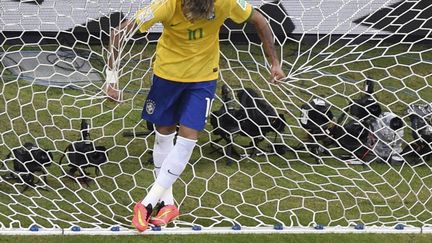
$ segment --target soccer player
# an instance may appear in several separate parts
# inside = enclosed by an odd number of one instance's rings
[[[227,17],[240,24],[248,21],[254,25],[263,44],[265,53],[271,65],[271,82],[277,83],[285,77],[274,47],[273,36],[266,19],[248,3],[244,0],[153,0],[148,7],[140,10],[135,14],[135,19],[122,22],[116,32],[111,34],[110,53],[106,74],[107,82],[105,86],[105,91],[109,98],[116,100],[120,99],[120,92],[117,87],[118,81],[119,52],[125,43],[136,31],[145,32],[154,24],[158,22],[162,23],[164,27],[162,34],[157,44],[153,82],[143,108],[142,118],[155,124],[156,130],[153,154],[156,176],[156,180],[147,195],[134,206],[133,225],[141,232],[146,230],[150,224],[159,225],[165,225],[179,215],[179,210],[174,204],[172,185],[184,170],[191,156],[198,138],[199,131],[204,129],[206,118],[210,111],[212,101],[214,97],[219,70],[219,31]],[[175,145],[174,140],[178,123],[179,127]],[[157,216],[151,217],[152,213]]]

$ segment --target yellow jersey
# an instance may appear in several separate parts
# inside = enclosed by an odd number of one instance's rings
[[[246,22],[252,14],[253,7],[244,0],[215,0],[213,16],[208,19],[199,20],[192,23],[187,20],[182,11],[182,0],[153,0],[149,6],[136,12],[136,22],[139,28],[140,32],[145,32],[154,24],[158,22],[162,23],[164,27],[162,34],[157,44],[156,53],[156,59],[154,63],[154,73],[158,76],[165,79],[178,82],[193,82],[208,81],[217,79],[219,75],[219,31],[225,20],[229,18],[238,23]]]

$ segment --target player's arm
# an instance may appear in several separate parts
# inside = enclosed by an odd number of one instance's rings
[[[146,7],[137,11],[137,12],[131,20],[124,21],[116,28],[111,31],[110,38],[110,43],[108,61],[106,72],[107,81],[105,86],[105,90],[108,97],[119,102],[121,93],[118,87],[118,83],[121,57],[124,46],[131,37],[138,31],[142,33],[146,32],[153,25],[158,22],[162,22],[171,17],[174,12],[173,10],[175,1],[160,0],[158,1],[152,1],[152,3]]]
[[[108,66],[112,71],[118,63],[118,57],[120,50],[122,47],[125,40],[125,38],[129,37],[134,34],[137,30],[136,24],[134,21],[126,20],[121,23],[118,27],[113,29],[113,30],[110,34],[110,42],[109,51]]]
[[[137,26],[134,21],[126,20],[121,23],[118,27],[112,29],[110,36],[109,48],[108,57],[108,61],[106,69],[106,76],[105,91],[108,97],[113,100],[118,101],[120,100],[121,93],[118,86],[119,77],[120,61],[121,58],[119,56],[124,45],[127,41],[125,40],[129,38],[137,31]]]
[[[282,81],[286,77],[282,69],[275,49],[274,42],[274,37],[267,21],[262,14],[258,11],[254,10],[249,20],[249,22],[253,24],[257,31],[259,37],[263,44],[264,50],[267,57],[270,62],[271,66],[271,74],[272,82]]]

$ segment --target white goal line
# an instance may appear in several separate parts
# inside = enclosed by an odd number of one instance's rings
[[[273,227],[215,227],[211,228],[191,227],[187,228],[183,227],[173,228],[153,228],[141,233],[132,229],[120,227],[114,227],[106,229],[99,229],[72,227],[67,229],[55,228],[49,229],[32,227],[29,229],[0,229],[0,235],[114,235],[177,235],[181,234],[185,235],[208,234],[349,234],[347,233],[356,234],[380,234],[384,233],[389,234],[432,234],[432,226],[422,227],[405,226],[400,224],[393,227],[383,226],[363,226],[359,227],[353,226],[349,227],[335,226],[327,227],[323,226],[307,227],[281,227],[277,226]]]

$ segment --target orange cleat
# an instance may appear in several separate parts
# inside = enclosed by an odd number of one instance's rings
[[[141,202],[137,202],[135,206],[134,207],[134,213],[132,221],[132,223],[136,228],[139,232],[143,232],[149,228],[149,224],[150,216],[152,212],[152,205],[150,204],[145,207]]]
[[[159,208],[159,210],[156,216],[151,218],[150,223],[156,226],[164,226],[166,225],[178,217],[180,213],[178,208],[174,205],[166,205],[162,202]]]

